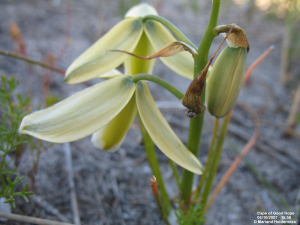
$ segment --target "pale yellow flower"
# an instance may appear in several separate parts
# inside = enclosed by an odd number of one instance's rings
[[[129,59],[136,60],[126,54],[118,52],[107,52],[107,50],[121,50],[129,52],[133,52],[139,55],[143,55],[157,51],[158,51],[167,44],[177,41],[164,26],[157,22],[149,20],[142,24],[141,18],[147,15],[157,15],[156,10],[151,6],[145,3],[136,6],[129,10],[125,16],[125,19],[119,23],[75,60],[69,68],[66,73],[65,81],[69,83],[78,83],[95,78],[116,68],[123,63],[128,63]],[[161,59],[163,63],[178,74],[193,80],[193,57],[187,52],[182,52],[173,56]],[[138,44],[143,45],[142,52],[134,52]],[[125,71],[125,74],[135,74],[135,70],[131,71],[129,66],[128,68],[129,71]],[[153,72],[149,69],[149,73]]]
[[[49,108],[33,113],[25,117],[21,123],[19,131],[24,134],[28,134],[43,140],[58,143],[71,142],[85,137],[94,133],[92,140],[95,146],[109,150],[116,150],[120,146],[138,111],[146,129],[156,145],[165,155],[181,166],[197,174],[201,174],[201,165],[195,156],[187,149],[176,135],[162,115],[156,105],[145,82],[132,83],[130,76],[120,74],[112,78],[81,91]]]

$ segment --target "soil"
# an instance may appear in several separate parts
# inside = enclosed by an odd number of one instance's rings
[[[283,129],[291,104],[291,92],[283,88],[279,82],[281,47],[284,25],[278,20],[269,20],[265,18],[263,12],[250,2],[240,5],[230,1],[223,2],[220,11],[219,24],[228,24],[233,22],[242,14],[239,24],[246,32],[250,42],[251,49],[248,55],[248,66],[271,45],[275,46],[274,51],[253,72],[249,80],[241,91],[236,109],[233,114],[214,185],[219,181],[237,155],[232,146],[241,150],[254,132],[253,120],[243,105],[250,107],[260,116],[260,139],[247,156],[247,159],[256,169],[277,191],[287,203],[291,211],[296,213],[295,203],[299,189],[300,162],[299,140],[295,137],[285,138]],[[93,147],[89,137],[71,143],[74,177],[81,222],[86,225],[101,224],[163,224],[151,191],[150,182],[152,174],[144,152],[138,121],[135,121],[120,149],[114,153],[102,151]],[[10,22],[15,22],[21,29],[28,56],[38,60],[45,60],[50,53],[57,57],[65,46],[68,27],[67,1],[55,0],[43,0],[9,1],[1,0],[0,5],[0,50],[13,51],[16,45],[9,35],[8,28]],[[257,218],[257,211],[282,211],[283,204],[272,201],[272,195],[243,161],[218,196],[207,215],[207,225],[229,224],[234,225],[249,225]],[[65,70],[73,60],[118,22],[129,7],[130,2],[113,0],[108,1],[94,0],[85,1],[73,0],[71,4],[71,39],[63,56],[56,62],[55,66]],[[41,154],[34,185],[32,191],[55,208],[72,223],[73,219],[70,197],[70,191],[63,144],[56,144]],[[158,1],[147,1],[156,7],[161,15],[175,24],[195,43],[199,43],[209,19],[211,1],[199,1],[198,8],[181,0]],[[16,91],[24,94],[31,93],[34,107],[43,102],[42,83],[47,71],[37,66],[29,65],[22,61],[0,55],[0,74],[8,77],[13,75],[22,82]],[[184,110],[172,95],[153,83],[149,83],[150,90],[170,124],[183,142],[187,142],[189,119],[184,115]],[[81,84],[69,85],[63,82],[63,76],[53,72],[50,83],[50,91],[61,99],[98,82],[97,79]],[[33,200],[28,203],[17,197],[17,207],[11,212],[46,219],[59,220],[56,216],[51,214]],[[158,60],[153,73],[171,83],[183,92],[187,89],[190,81],[177,75]],[[157,148],[157,155],[170,197],[176,197],[178,191],[166,157]],[[204,165],[206,161],[213,125],[213,118],[206,112],[204,129],[199,159]],[[32,163],[29,152],[25,152],[20,164],[19,171],[26,176],[31,174]],[[212,44],[211,55],[221,41],[218,36]],[[26,223],[7,221],[9,225]],[[23,184],[31,181],[26,178]]]

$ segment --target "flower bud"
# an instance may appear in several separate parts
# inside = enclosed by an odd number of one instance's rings
[[[232,47],[226,46],[222,52],[221,52],[213,66],[213,67],[207,80],[206,97],[207,107],[208,111],[214,116],[218,118],[225,116],[232,110],[234,106],[242,85],[245,72],[246,63],[247,55],[247,47]]]

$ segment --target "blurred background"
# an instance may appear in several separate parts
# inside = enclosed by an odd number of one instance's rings
[[[256,67],[240,93],[230,124],[215,183],[216,184],[254,133],[254,123],[249,108],[259,117],[260,125],[259,139],[220,193],[207,215],[207,225],[228,224],[246,225],[252,224],[257,215],[256,211],[292,211],[299,219],[300,154],[300,0],[223,0],[221,5],[218,25],[233,23],[241,15],[238,25],[244,29],[247,34],[251,47],[247,63],[248,67],[272,45],[274,49],[261,64]],[[22,144],[8,156],[8,168],[18,167],[16,172],[25,178],[14,187],[18,192],[28,183],[29,189],[36,194],[28,197],[31,202],[27,203],[22,197],[15,197],[16,208],[1,204],[0,210],[29,216],[73,223],[72,201],[69,177],[70,167],[73,172],[81,224],[163,224],[153,198],[150,185],[152,174],[147,162],[137,121],[135,121],[120,149],[115,153],[104,152],[93,147],[90,141],[90,137],[71,143],[72,167],[68,164],[63,144],[52,145],[27,137],[27,144]],[[129,8],[141,2],[147,2],[155,7],[160,15],[171,21],[195,44],[199,44],[209,19],[212,1],[200,0],[183,1],[173,0],[141,1],[137,0],[89,0],[85,1],[73,0],[0,0],[0,51],[14,52],[65,70],[73,60],[123,18]],[[8,79],[15,78],[18,82],[8,101],[1,96],[2,106],[10,111],[18,109],[28,112],[49,106],[62,99],[100,81],[96,79],[81,84],[69,85],[63,82],[63,75],[11,57],[0,55],[0,74]],[[173,95],[155,84],[149,83],[150,90],[163,114],[182,141],[187,143],[189,119],[184,114],[185,110]],[[191,81],[177,75],[157,60],[153,74],[167,80],[184,93]],[[165,156],[157,149],[158,157],[169,195],[175,198],[178,193],[172,173]],[[213,118],[206,112],[204,130],[199,159],[202,163],[206,162],[213,125]],[[213,42],[210,55],[216,50],[222,39],[218,36]],[[1,219],[0,224],[28,224],[11,220]],[[2,127],[7,123],[1,112]],[[21,138],[15,130],[14,135]]]

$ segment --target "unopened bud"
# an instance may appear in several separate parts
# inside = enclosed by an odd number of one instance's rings
[[[213,66],[209,76],[207,80],[206,95],[206,99],[208,111],[214,116],[218,118],[225,116],[232,110],[234,106],[242,85],[245,72],[247,53],[246,47],[231,47],[227,46],[220,54],[216,60]]]
[[[242,29],[234,24],[224,25],[217,27],[214,29],[218,34],[223,33],[227,33],[216,51],[210,59],[205,67],[196,77],[191,83],[187,90],[185,95],[181,102],[187,108],[186,115],[191,118],[195,117],[195,116],[204,112],[206,108],[201,99],[202,92],[204,89],[208,72],[210,73],[209,78],[211,81],[206,90],[208,94],[206,96],[209,112],[216,117],[221,117],[227,115],[233,107],[241,87],[245,70],[247,52],[246,51],[246,47],[249,51],[250,46],[245,33]],[[214,58],[220,49],[225,40],[226,40],[229,46],[225,48],[216,61],[214,66],[210,71],[210,66]]]

